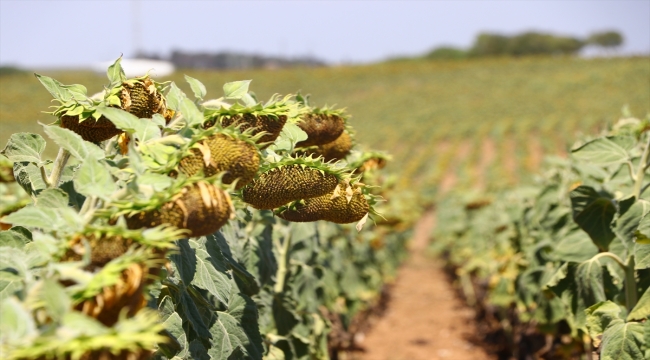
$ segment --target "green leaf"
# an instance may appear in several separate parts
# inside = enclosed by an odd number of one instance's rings
[[[65,291],[63,287],[58,282],[51,279],[45,279],[41,291],[40,298],[44,303],[50,317],[57,321],[61,320],[61,317],[71,309],[71,305],[72,303],[70,298]]]
[[[80,193],[86,196],[94,196],[108,201],[116,189],[116,185],[106,165],[101,161],[86,161],[81,166],[77,172],[77,176],[74,180],[75,190]]]
[[[56,80],[46,76],[35,73],[34,74],[41,83],[50,93],[54,98],[64,103],[74,98],[71,93],[63,84]]]
[[[640,200],[636,202],[625,212],[617,219],[615,229],[614,227],[614,232],[618,238],[622,241],[626,248],[631,249],[634,244],[635,234],[642,220],[650,211],[650,202],[644,200]]]
[[[607,252],[609,245],[615,236],[611,229],[610,225],[616,213],[616,207],[612,199],[601,195],[592,188],[588,186],[579,186],[570,193],[573,217],[574,221],[589,235],[599,249]]]
[[[23,226],[29,228],[40,228],[44,230],[54,230],[57,228],[57,224],[60,223],[58,214],[55,210],[37,207],[29,206],[12,213],[3,218],[3,222],[15,225]]]
[[[184,285],[189,286],[195,276],[197,260],[195,250],[190,245],[188,239],[181,239],[176,242],[178,247],[178,252],[170,255],[170,259],[173,263]]]
[[[170,355],[175,355],[179,358],[185,358],[188,353],[188,348],[187,335],[184,330],[182,326],[182,319],[178,313],[174,312],[168,318],[164,320],[163,325],[177,345],[181,349],[177,352]]]
[[[180,294],[180,304],[183,310],[183,318],[187,320],[191,325],[194,330],[199,336],[206,339],[211,337],[211,333],[194,301],[187,291],[182,291]]]
[[[606,137],[601,137],[588,142],[576,149],[572,150],[572,156],[577,159],[596,165],[605,166],[622,163],[628,160],[629,156],[626,150],[620,146],[618,142]]]
[[[563,262],[580,262],[588,260],[598,253],[598,248],[584,231],[577,230],[562,237],[555,245],[551,253],[554,259],[560,260]]]
[[[56,209],[57,208],[67,208],[69,202],[68,195],[64,190],[58,189],[47,189],[43,191],[37,196],[35,206],[42,208]]]
[[[204,122],[203,114],[197,107],[190,99],[184,98],[180,104],[180,112],[182,113],[183,117],[187,123],[187,126],[190,127],[201,124]]]
[[[247,94],[249,90],[249,86],[252,80],[245,80],[241,81],[230,82],[223,85],[224,97],[227,99],[238,99],[242,98],[246,94]]]
[[[44,132],[59,146],[70,152],[71,155],[82,162],[89,158],[96,159],[103,159],[105,155],[103,150],[94,144],[86,141],[81,138],[81,136],[68,129],[53,125],[54,126],[43,125]]]
[[[215,297],[222,303],[226,303],[231,291],[231,285],[228,273],[218,272],[210,262],[209,255],[205,250],[196,248],[196,257],[197,261],[196,268],[196,272],[192,282],[193,285],[206,290]]]
[[[136,132],[139,126],[140,119],[136,116],[128,112],[118,108],[108,107],[98,107],[96,111],[107,118],[118,128],[132,134]]]
[[[584,328],[586,324],[586,314],[585,310],[592,305],[609,300],[620,292],[616,284],[614,279],[606,267],[614,261],[606,257],[595,257],[587,261],[578,264],[573,262],[563,264],[551,278],[545,286],[558,295],[574,316],[575,325],[579,328]],[[621,283],[619,278],[617,284]]]
[[[620,306],[610,301],[603,301],[605,302],[600,302],[586,309],[587,319],[586,323],[589,333],[589,335],[593,340],[595,347],[599,347],[601,336],[605,330],[613,320],[621,319],[620,315],[622,310]]]
[[[307,134],[297,125],[293,123],[286,123],[282,129],[279,136],[276,140],[273,145],[270,149],[276,151],[286,151],[290,152],[294,150],[295,144],[299,142],[307,139]]]
[[[7,246],[7,247],[22,248],[27,244],[31,242],[31,240],[21,232],[16,230],[16,228],[4,231],[0,231],[0,247]]]
[[[189,346],[189,354],[191,359],[196,360],[210,360],[210,358],[207,352],[207,350],[201,342],[201,341],[197,339],[193,339]]]
[[[138,126],[134,135],[138,139],[142,142],[146,142],[147,141],[161,138],[161,132],[159,127],[151,121],[143,119],[139,119]]]
[[[23,278],[8,271],[0,271],[0,302],[12,296],[17,292],[23,290],[24,288]]]
[[[218,232],[207,237],[205,245],[206,249],[210,255],[211,261],[219,263],[214,265],[218,270],[222,263],[225,268],[230,268],[235,278],[235,281],[242,292],[247,295],[252,296],[260,291],[256,278],[249,272],[247,268],[234,259],[233,254],[231,253],[228,241],[226,240],[226,236],[230,236],[231,241],[237,242],[240,241],[244,242],[248,240],[248,236],[254,236],[254,234],[245,234],[246,239],[240,239],[231,233],[225,233],[229,230],[232,230],[233,226],[228,224]],[[256,264],[266,261],[272,261],[269,259],[261,259],[257,258]]]
[[[166,124],[166,119],[161,115],[157,113],[155,114],[153,114],[152,117],[151,122],[157,126],[162,127],[164,127]]]
[[[46,188],[48,188],[44,181],[39,167],[32,163],[26,162],[16,162],[14,165],[14,174],[16,181],[28,194],[33,195]]]
[[[0,303],[0,313],[3,313],[0,317],[0,334],[2,334],[3,344],[8,343],[14,343],[22,341],[27,338],[39,335],[36,326],[36,325],[29,311],[22,307],[21,303],[15,297],[9,297]]]
[[[210,331],[212,335],[212,347],[207,353],[213,358],[224,359],[231,355],[238,348],[245,354],[244,358],[258,359],[262,357],[263,351],[262,340],[257,322],[257,312],[255,304],[252,300],[244,295],[234,293],[228,304],[228,309],[226,312],[218,311],[215,323],[211,326]]]
[[[166,97],[167,103],[167,107],[176,112],[181,111],[181,105],[182,101],[186,98],[185,94],[172,82],[170,86],[170,89]]]
[[[635,237],[637,242],[641,242],[643,243],[650,244],[650,216],[644,216],[640,221],[638,227],[636,228]]]
[[[25,162],[34,163],[39,166],[43,163],[41,159],[41,155],[45,148],[46,143],[41,135],[30,133],[16,133],[11,135],[7,144],[1,153],[7,157],[11,161],[15,163],[18,162]]]
[[[107,72],[107,76],[111,84],[123,83],[127,79],[124,71],[121,65],[122,56],[120,56],[115,62],[108,67]]]
[[[139,184],[145,184],[148,186],[150,186],[157,192],[163,191],[169,188],[173,184],[173,179],[168,176],[160,174],[152,173],[145,173],[139,176],[138,176],[137,180]]]
[[[612,321],[603,334],[600,356],[600,360],[636,360],[643,359],[644,355],[643,349],[644,347],[644,333],[643,324],[634,322],[625,323],[623,320],[617,319]]]
[[[650,268],[650,244],[646,243],[641,243],[637,242],[634,247],[635,267],[636,270],[647,269],[645,268]]]
[[[187,75],[183,76],[189,84],[194,94],[196,99],[202,100],[205,96],[207,92],[205,85],[198,80]]]
[[[648,287],[644,293],[638,301],[634,308],[631,311],[627,317],[627,321],[632,321],[636,320],[640,321],[644,319],[650,319],[650,288]]]

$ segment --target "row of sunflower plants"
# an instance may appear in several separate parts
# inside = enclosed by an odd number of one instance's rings
[[[438,206],[439,225],[434,235],[433,249],[444,256],[468,304],[477,307],[487,341],[495,344],[494,350],[504,358],[583,359],[650,359],[650,203],[647,196],[650,183],[650,117],[642,120],[627,117],[620,120],[599,136],[583,139],[574,145],[568,158],[546,158],[547,171],[534,183],[494,194],[465,194],[450,198]]]
[[[3,229],[0,235],[0,351],[4,359],[326,359],[356,345],[353,339],[380,300],[383,285],[392,278],[405,253],[404,241],[411,227],[396,215],[380,216],[377,211],[390,211],[380,170],[390,158],[385,153],[358,150],[345,110],[312,106],[304,95],[275,96],[261,103],[249,89],[250,81],[226,82],[222,98],[206,99],[206,87],[197,79],[186,77],[195,98],[188,97],[172,82],[160,83],[147,76],[127,79],[118,60],[107,69],[109,83],[102,92],[88,97],[84,85],[65,85],[44,75],[35,75],[54,98],[56,123],[42,126],[45,133],[60,149],[54,162],[41,157],[47,141],[39,134],[13,133],[2,153],[2,167]]]

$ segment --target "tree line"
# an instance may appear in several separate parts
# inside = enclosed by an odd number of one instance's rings
[[[495,33],[479,33],[470,49],[464,49],[448,46],[443,46],[433,49],[423,57],[430,59],[460,59],[474,57],[510,56],[514,57],[536,55],[574,55],[587,46],[596,46],[608,50],[614,49],[622,45],[624,38],[618,31],[606,31],[594,33],[584,39],[568,36],[563,36],[531,31],[511,36]]]

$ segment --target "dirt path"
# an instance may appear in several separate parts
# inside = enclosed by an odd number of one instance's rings
[[[449,283],[440,263],[425,254],[428,240],[435,223],[434,212],[428,212],[417,224],[409,258],[399,271],[396,283],[391,290],[391,298],[384,316],[376,321],[368,333],[360,344],[366,351],[362,353],[356,353],[346,358],[365,360],[435,360],[439,359],[462,360],[484,360],[491,359],[481,348],[473,344],[471,339],[475,337],[476,331],[473,321],[473,311],[462,303]]]

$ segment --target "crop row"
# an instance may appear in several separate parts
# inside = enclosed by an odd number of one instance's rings
[[[354,135],[345,110],[312,106],[307,95],[274,96],[262,103],[248,89],[250,80],[224,83],[222,98],[206,99],[206,85],[191,77],[185,77],[195,99],[189,97],[172,82],[159,83],[148,76],[126,79],[119,58],[107,71],[109,82],[102,92],[88,97],[85,85],[67,85],[44,75],[35,75],[54,99],[55,124],[43,125],[43,133],[60,148],[54,162],[43,156],[47,143],[42,135],[24,132],[12,134],[0,157],[0,194],[3,200],[0,239],[0,351],[6,359],[145,359],[326,359],[354,345],[354,335],[380,298],[383,285],[392,278],[404,254],[404,244],[411,223],[383,200],[391,196],[381,171],[389,157],[383,153],[353,150]]]
[[[640,120],[627,115],[597,137],[584,137],[574,145],[568,158],[548,157],[544,172],[537,180],[511,189],[481,194],[457,191],[437,205],[438,225],[431,248],[446,259],[449,270],[453,272],[468,303],[476,307],[489,337],[499,345],[495,350],[501,357],[558,359],[593,358],[592,353],[597,352],[601,359],[650,359],[650,204],[647,199],[650,180],[650,117]]]

